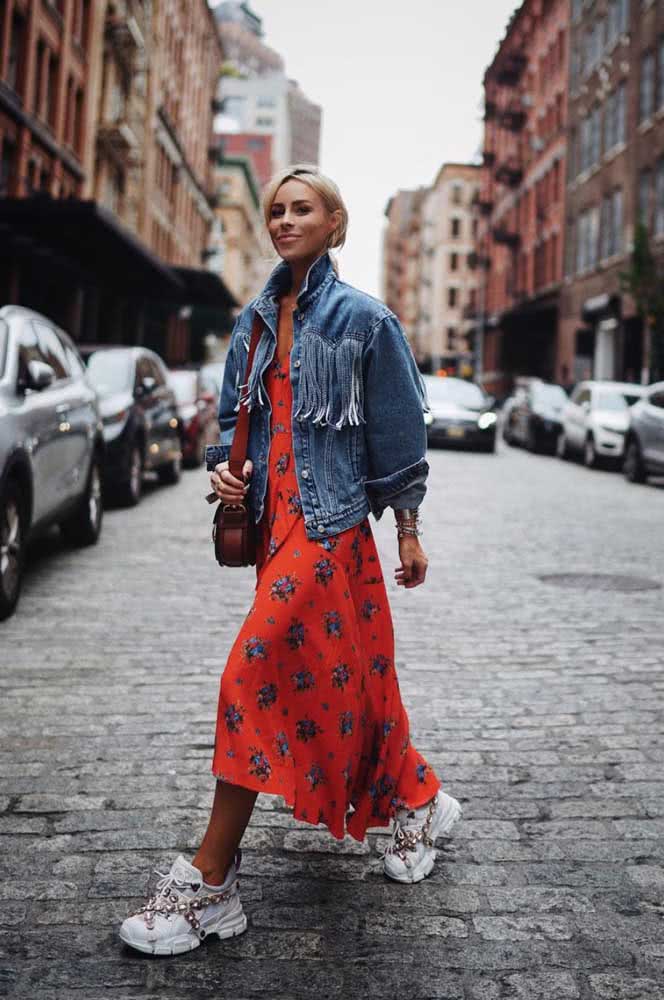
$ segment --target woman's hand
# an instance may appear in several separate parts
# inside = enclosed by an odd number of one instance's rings
[[[406,535],[399,539],[399,557],[402,565],[395,570],[395,578],[398,586],[403,586],[407,589],[411,589],[423,583],[425,579],[428,564],[428,560],[417,537],[410,535]]]
[[[230,473],[228,461],[219,463],[210,475],[210,482],[214,491],[223,502],[229,504],[240,504],[244,502],[249,486],[249,482],[253,469],[253,463],[247,459],[243,467],[243,480],[239,480]]]

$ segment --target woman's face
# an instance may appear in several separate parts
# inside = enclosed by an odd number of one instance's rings
[[[328,240],[338,224],[340,211],[329,212],[319,194],[308,185],[294,177],[282,184],[278,189],[271,207],[269,225],[269,233],[273,244],[280,257],[290,263],[313,260],[322,254],[328,244]]]

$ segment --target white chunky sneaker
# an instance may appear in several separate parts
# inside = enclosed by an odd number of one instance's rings
[[[159,877],[156,893],[138,910],[122,922],[119,936],[124,943],[139,951],[156,956],[181,954],[197,948],[208,935],[216,934],[222,939],[241,934],[248,926],[238,893],[239,883],[237,876],[242,854],[239,850],[223,885],[216,887],[204,884],[201,872],[181,855],[177,858],[168,874],[156,873]]]
[[[392,837],[383,855],[383,868],[385,875],[394,880],[406,883],[417,883],[431,873],[436,857],[435,841],[437,837],[449,833],[453,826],[462,815],[462,810],[458,800],[439,790],[430,803],[416,809],[402,808],[396,812]]]

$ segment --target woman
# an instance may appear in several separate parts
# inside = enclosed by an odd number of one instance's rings
[[[283,795],[297,819],[326,825],[333,836],[363,840],[368,827],[395,825],[383,861],[385,875],[400,882],[417,883],[433,870],[436,837],[449,831],[462,813],[458,802],[441,790],[438,777],[410,743],[408,719],[399,695],[389,604],[368,517],[370,510],[378,520],[388,505],[395,510],[400,565],[395,571],[396,584],[410,590],[424,583],[428,562],[419,541],[418,509],[425,494],[428,470],[421,380],[399,321],[384,304],[340,281],[328,250],[344,245],[348,214],[336,185],[310,166],[286,169],[269,183],[264,194],[265,221],[280,261],[260,295],[241,312],[232,335],[219,406],[220,445],[207,449],[212,487],[225,503],[247,502],[259,530],[256,597],[231,651],[221,681],[212,771],[217,778],[210,824],[192,864],[181,855],[158,883],[157,895],[122,925],[121,938],[136,949],[155,954],[175,954],[195,948],[209,932],[228,938],[247,927],[238,893],[239,846],[259,791]],[[243,482],[230,474],[227,461],[241,400],[251,411],[249,447]],[[263,326],[248,385],[243,385],[252,323],[257,313]]]

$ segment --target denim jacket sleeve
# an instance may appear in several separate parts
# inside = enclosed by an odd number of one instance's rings
[[[218,409],[218,421],[220,429],[220,439],[217,445],[206,446],[206,466],[208,471],[213,471],[217,464],[228,460],[238,415],[236,407],[238,397],[237,390],[237,365],[235,345],[235,339],[238,335],[236,322],[232,335],[224,368],[224,372]]]
[[[429,466],[425,458],[427,443],[424,415],[425,396],[423,383],[401,324],[393,314],[389,314],[376,324],[366,345],[363,363],[364,373],[364,430],[368,459],[369,478],[364,483],[374,517],[379,519],[387,506],[398,509],[419,507],[425,495]]]

